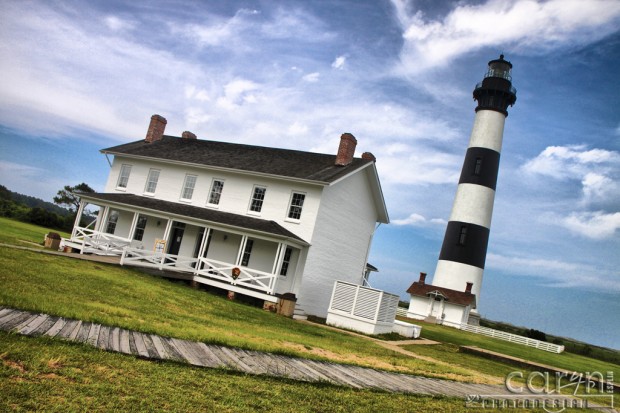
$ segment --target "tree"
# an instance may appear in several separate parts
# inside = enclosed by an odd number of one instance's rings
[[[65,205],[75,213],[76,213],[79,208],[80,203],[78,194],[77,196],[75,192],[89,193],[93,193],[95,192],[90,186],[85,183],[81,183],[74,186],[65,185],[63,189],[58,191],[57,196],[53,197],[53,202],[61,206]]]

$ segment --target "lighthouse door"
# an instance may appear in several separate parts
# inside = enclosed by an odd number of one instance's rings
[[[431,315],[432,316],[440,319],[443,306],[442,304],[443,298],[444,297],[439,296],[435,296],[432,304]]]

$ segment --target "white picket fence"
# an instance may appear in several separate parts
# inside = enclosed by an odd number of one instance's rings
[[[466,331],[484,335],[502,340],[524,345],[542,350],[559,354],[564,351],[565,347],[562,345],[558,345],[509,333],[485,327],[462,324],[459,329]]]

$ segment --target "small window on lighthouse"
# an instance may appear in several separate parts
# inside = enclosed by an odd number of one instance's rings
[[[465,245],[467,232],[467,226],[463,225],[465,226],[461,226],[459,236],[458,244],[461,245]]]
[[[479,176],[481,172],[482,160],[483,159],[479,157],[475,159],[474,175]]]

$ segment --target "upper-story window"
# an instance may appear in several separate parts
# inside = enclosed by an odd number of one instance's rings
[[[160,173],[160,169],[150,169],[149,172],[146,183],[144,192],[148,194],[154,194],[156,190],[159,177]]]
[[[260,213],[262,209],[263,204],[266,192],[266,187],[256,186],[254,188],[249,210],[252,212]]]
[[[293,192],[291,198],[288,214],[288,218],[296,220],[300,219],[305,199],[305,193]]]
[[[197,176],[195,175],[187,174],[184,183],[181,195],[181,200],[190,201],[192,198],[197,178]]]
[[[211,186],[210,193],[208,201],[208,204],[213,205],[219,205],[220,200],[224,185],[224,181],[219,179],[214,179]]]
[[[117,188],[124,189],[128,188],[127,187],[128,181],[131,171],[132,166],[127,164],[122,164],[120,172],[117,183]]]

